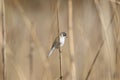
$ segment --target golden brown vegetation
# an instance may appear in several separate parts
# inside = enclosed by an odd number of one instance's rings
[[[120,19],[120,0],[0,0],[0,80],[59,80],[62,74],[61,80],[120,80],[120,34]],[[63,31],[67,32],[68,36],[65,45],[61,48],[62,52],[60,56],[59,50],[55,50],[53,55],[48,58],[47,56],[53,41],[58,34],[58,33]]]

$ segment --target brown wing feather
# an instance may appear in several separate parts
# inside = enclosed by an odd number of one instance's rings
[[[59,35],[54,41],[52,47],[53,48],[54,47],[59,48],[60,44],[59,39]]]

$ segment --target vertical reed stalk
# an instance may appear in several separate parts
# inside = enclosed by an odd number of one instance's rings
[[[4,0],[2,0],[2,55],[3,69],[3,80],[6,80],[6,60],[5,49],[6,37],[5,34],[6,36],[5,32],[6,34],[5,27],[5,5]]]
[[[72,76],[72,80],[76,80],[76,73],[75,60],[75,56],[74,43],[73,30],[73,21],[72,23],[73,17],[73,13],[72,15],[73,11],[73,7],[72,0],[68,0],[68,16],[69,20],[68,18],[69,21],[68,21],[69,35],[69,40],[70,48],[70,52],[72,59],[73,60],[71,64],[72,64],[72,73],[71,71]]]
[[[60,73],[59,74],[60,74],[60,78],[58,79],[63,80],[63,77],[62,77],[62,54],[61,54],[61,48],[59,47],[59,66],[61,66],[59,68]],[[60,0],[57,0],[57,27],[58,27],[58,36],[60,32],[60,24],[59,24],[59,8],[60,8]],[[59,41],[59,42],[61,42]],[[60,37],[59,38],[60,38]],[[60,39],[59,39],[60,40]]]

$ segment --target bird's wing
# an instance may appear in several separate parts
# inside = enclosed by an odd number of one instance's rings
[[[55,49],[55,48],[59,48],[60,44],[59,39],[59,35],[54,41],[50,51],[48,55],[48,57],[52,54]]]
[[[55,38],[57,39],[55,39],[51,48],[56,47],[54,48],[59,48],[60,44],[59,37],[59,36]]]

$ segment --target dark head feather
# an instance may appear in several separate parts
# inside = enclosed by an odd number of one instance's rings
[[[66,36],[68,35],[64,32],[61,32],[60,35],[63,34],[61,35]]]

